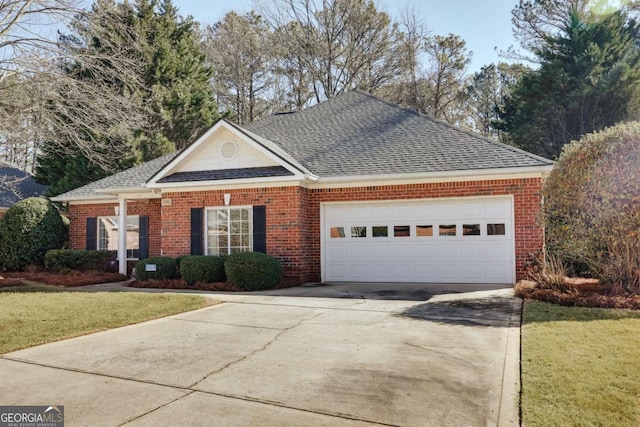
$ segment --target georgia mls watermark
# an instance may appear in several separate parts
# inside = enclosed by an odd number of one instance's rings
[[[64,406],[0,406],[0,427],[64,427]]]

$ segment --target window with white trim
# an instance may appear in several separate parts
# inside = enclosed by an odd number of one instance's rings
[[[117,251],[119,238],[118,227],[119,216],[111,216],[107,217],[97,217],[98,224],[97,229],[97,249],[103,251]],[[139,255],[139,247],[140,227],[139,216],[127,216],[127,259],[138,259]]]
[[[253,247],[252,207],[225,207],[223,208],[211,208],[206,210],[206,231],[207,235],[206,252],[207,255],[223,256],[238,252],[252,251]]]

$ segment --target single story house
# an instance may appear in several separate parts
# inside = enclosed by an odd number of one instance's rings
[[[513,283],[524,274],[524,265],[529,255],[543,247],[543,229],[537,220],[542,204],[541,185],[553,166],[552,161],[482,137],[358,91],[352,91],[299,112],[277,114],[242,127],[223,119],[188,147],[53,198],[69,203],[71,248],[118,249],[121,272],[126,270],[126,259],[191,254],[223,255],[239,251],[262,251],[281,260],[286,277],[297,282],[324,281],[422,282],[445,283]]]
[[[34,177],[27,172],[8,162],[0,161],[0,217],[2,217],[9,208],[19,201],[31,197],[38,197],[43,195],[47,188],[47,186],[37,183]]]

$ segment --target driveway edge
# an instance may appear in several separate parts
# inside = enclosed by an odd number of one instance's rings
[[[519,412],[520,380],[520,336],[522,305],[522,300],[514,296],[514,301],[511,316],[509,320],[502,385],[502,391],[500,399],[500,405],[497,425],[501,427],[506,426],[512,427],[520,425]]]

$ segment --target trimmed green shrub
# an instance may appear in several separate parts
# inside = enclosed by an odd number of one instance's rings
[[[56,249],[48,251],[45,255],[45,268],[50,271],[54,272],[58,272],[66,270],[78,270],[85,271],[90,270],[105,271],[107,260],[114,256],[111,252],[92,250]]]
[[[188,257],[192,255],[181,255],[177,257],[176,258],[176,267],[178,271],[178,273],[180,273],[181,263],[184,258]]]
[[[282,267],[280,262],[271,256],[257,252],[243,252],[231,254],[227,258],[224,265],[228,282],[233,284],[244,290],[249,291],[271,289],[280,283],[282,276]]]
[[[28,198],[17,203],[8,210],[0,220],[0,269],[12,271],[22,270],[29,265],[44,266],[45,255],[48,250],[61,248],[65,243],[65,237],[67,233],[67,229],[59,212],[49,201],[43,198]]]
[[[177,278],[176,260],[173,258],[159,256],[161,257],[154,257],[145,259],[138,262],[135,268],[136,280],[143,281],[154,279],[159,280],[169,280]],[[154,263],[156,271],[147,271],[147,265]]]
[[[543,192],[545,200],[543,211],[546,234],[547,251],[558,258],[576,273],[592,275],[606,282],[620,285],[630,292],[640,292],[640,122],[620,124],[596,133],[586,135],[579,141],[567,144],[545,184]]]
[[[180,275],[187,283],[204,282],[210,283],[215,282],[221,282],[225,281],[225,258],[214,256],[203,256],[187,256],[182,259],[180,265]]]

